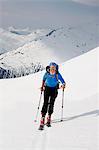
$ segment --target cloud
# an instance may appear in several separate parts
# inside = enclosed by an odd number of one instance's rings
[[[87,5],[97,6],[98,5],[99,7],[99,0],[0,0],[0,2],[66,2],[67,1],[72,2],[70,1],[81,3]]]
[[[99,0],[72,0],[72,1],[84,4],[86,5],[99,6]]]
[[[34,2],[35,0],[24,0],[24,3],[23,0],[14,0],[12,4],[11,0],[6,0],[6,2],[3,0],[2,4],[2,8],[0,11],[0,17],[2,20],[0,27],[4,26],[2,27],[15,26],[22,27],[24,28],[28,26],[33,28],[46,27],[54,25],[57,26],[57,25],[59,26],[69,24],[73,25],[78,23],[82,23],[88,21],[96,19],[98,16],[96,7],[90,7],[81,3],[81,1],[86,1],[84,0],[58,0],[55,2],[57,0],[38,0],[35,2]],[[39,1],[47,1],[45,2],[37,2]],[[77,2],[80,1],[80,3],[79,4],[75,3]],[[91,2],[93,1],[91,0],[90,0]],[[53,1],[55,1],[54,2],[50,2]],[[49,1],[48,3],[46,2]],[[87,1],[89,0],[85,0]],[[97,0],[93,0],[95,1]],[[60,1],[62,2],[59,2]]]

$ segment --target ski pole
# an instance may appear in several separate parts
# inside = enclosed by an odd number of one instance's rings
[[[38,105],[36,116],[36,117],[34,121],[37,122],[38,115],[40,106],[42,95],[43,91],[41,91],[41,92]]]
[[[63,89],[62,92],[63,90],[62,95],[62,101],[61,114],[61,121],[63,121],[63,113],[64,101],[64,87]]]

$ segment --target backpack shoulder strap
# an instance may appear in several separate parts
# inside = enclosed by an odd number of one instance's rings
[[[58,73],[56,73],[56,78],[58,82]]]

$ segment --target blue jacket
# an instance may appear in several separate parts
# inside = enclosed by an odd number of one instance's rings
[[[60,80],[63,85],[65,82],[63,78],[59,72],[56,76],[56,74],[52,75],[50,73],[46,72],[43,77],[43,81],[45,82],[45,86],[52,87],[56,87]],[[58,82],[58,80],[59,80],[59,81]]]

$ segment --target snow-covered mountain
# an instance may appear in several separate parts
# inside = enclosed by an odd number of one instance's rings
[[[36,34],[36,36],[32,35],[35,33],[25,35],[27,40],[28,39],[31,41],[25,42],[27,43],[17,49],[1,55],[0,57],[1,77],[2,78],[10,77],[12,76],[11,74],[13,74],[13,78],[14,77],[25,75],[36,72],[35,67],[37,71],[41,70],[51,61],[55,61],[59,63],[63,62],[72,58],[80,55],[98,46],[99,44],[99,24],[95,22],[93,24],[89,23],[81,25],[74,27],[68,26],[68,25],[64,27],[60,27],[56,29],[51,29],[39,32],[38,33],[40,34]],[[15,32],[14,36],[16,35],[19,37]],[[5,70],[5,73],[2,71]],[[20,31],[15,31],[18,32]],[[10,71],[10,75],[9,74]]]
[[[64,113],[63,118],[64,116],[63,122],[57,123],[61,115],[61,108],[62,92],[60,89],[57,99],[56,99],[54,112],[52,118],[54,123],[52,123],[52,127],[50,128],[45,127],[45,131],[38,131],[38,128],[40,120],[40,110],[37,123],[34,122],[37,110],[39,100],[40,92],[39,88],[41,85],[42,77],[45,72],[45,70],[29,76],[14,79],[4,80],[6,79],[0,80],[0,150],[60,150],[98,150],[99,148],[99,105],[99,87],[97,86],[98,82],[98,72],[99,68],[98,67],[99,47],[98,47],[87,53],[66,62],[60,65],[59,69],[67,84],[67,87],[65,91],[64,100]],[[43,101],[43,96],[42,101],[40,107],[41,108]]]
[[[51,31],[47,29],[43,29],[31,30],[27,28],[28,29],[16,29],[12,27],[8,27],[10,28],[7,30],[0,28],[0,54],[2,54],[9,51],[19,48],[21,46],[22,46],[27,43],[35,39],[36,38],[41,37],[39,36],[43,36],[49,32]]]

